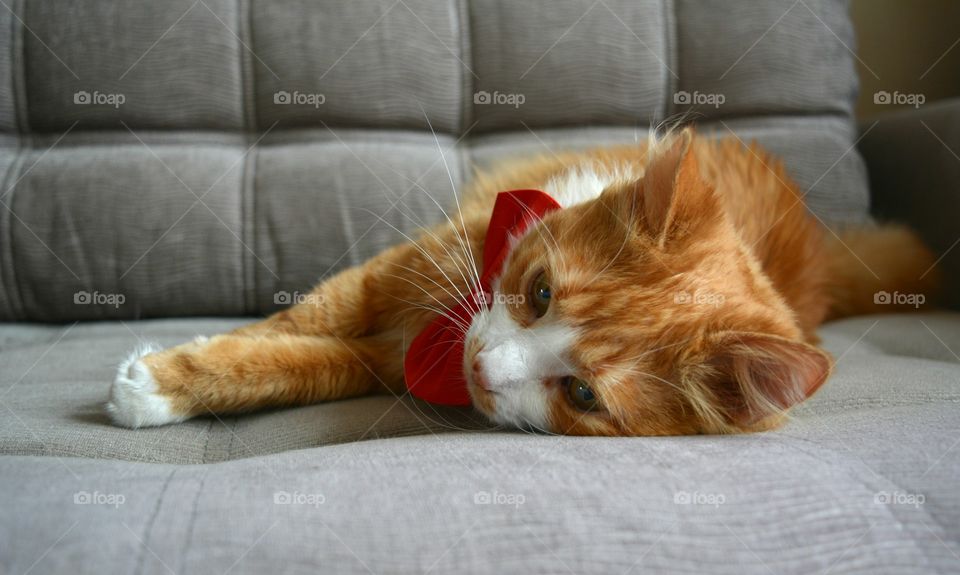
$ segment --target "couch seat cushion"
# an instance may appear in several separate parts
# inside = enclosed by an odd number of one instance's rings
[[[77,558],[110,557],[109,573],[314,573],[319,565],[326,572],[588,573],[671,572],[759,573],[812,572],[904,573],[956,571],[960,529],[960,498],[955,486],[960,473],[960,315],[946,314],[861,317],[826,326],[821,333],[839,362],[831,382],[781,431],[746,436],[653,438],[575,438],[486,431],[468,413],[430,410],[426,405],[376,398],[137,431],[111,428],[101,410],[115,363],[140,336],[168,343],[238,325],[241,321],[187,320],[60,326],[4,326],[0,331],[4,415],[0,422],[0,481],[7,521],[0,522],[3,572],[103,573],[104,566]],[[349,440],[413,434],[418,435],[344,444]]]

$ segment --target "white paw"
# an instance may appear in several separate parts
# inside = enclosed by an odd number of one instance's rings
[[[116,425],[133,428],[162,425],[183,420],[187,418],[173,413],[169,399],[157,394],[157,385],[148,367],[141,358],[151,353],[162,351],[160,347],[154,344],[146,344],[137,348],[119,365],[117,375],[110,392],[110,399],[105,407]]]

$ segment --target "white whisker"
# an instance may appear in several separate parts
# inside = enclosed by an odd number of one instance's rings
[[[451,186],[451,190],[456,203],[465,240],[467,245],[472,245],[470,241],[469,235],[466,224],[463,217],[463,213],[455,183],[438,138],[426,112],[418,100],[419,105],[434,139],[443,164],[446,170]],[[476,267],[476,263],[473,259],[471,253],[471,261],[473,265],[473,271],[477,278],[479,285],[480,274]]]
[[[377,218],[382,222],[396,231],[404,237],[431,262],[450,284],[459,293],[461,300],[456,300],[465,303],[469,300],[460,290],[456,283],[452,281],[443,268],[422,246],[408,235],[392,224],[377,214],[370,210],[366,210]]]
[[[432,278],[407,266],[402,265],[394,262],[386,262],[394,266],[410,272],[426,279],[444,291],[450,298],[456,302],[461,302],[458,298],[441,284]]]
[[[446,318],[453,322],[457,323],[457,318],[452,316],[444,311],[438,308],[429,305],[416,303],[390,294],[385,294],[387,296],[410,305],[410,309],[404,311],[413,311],[417,309],[425,310],[436,314]],[[462,331],[463,325],[457,325]]]
[[[463,268],[465,267],[470,274],[470,267],[466,261],[460,255],[450,251],[445,242],[436,234],[431,231],[422,221],[419,217],[414,218],[415,212],[411,209],[409,214],[404,211],[399,209],[399,204],[403,204],[406,208],[410,209],[401,199],[398,203],[398,212],[416,225],[417,225],[420,231],[430,236],[444,251],[450,259],[451,263],[464,281],[465,284],[469,286],[472,291],[479,290],[479,282],[467,277],[464,273]],[[450,224],[454,233],[462,247],[462,238],[460,238],[459,233],[454,224],[443,210],[442,206],[416,181],[411,180],[402,174],[397,174],[408,180],[413,182],[414,186],[420,188],[426,196],[430,198],[438,207],[447,219]]]
[[[456,322],[458,321],[455,317],[454,311],[438,299],[432,294],[420,285],[404,277],[392,274],[384,274],[384,275],[405,281],[410,284],[419,289],[426,295],[433,299],[437,303],[445,309],[451,316],[445,316],[452,321]],[[458,322],[462,324],[462,321]]]

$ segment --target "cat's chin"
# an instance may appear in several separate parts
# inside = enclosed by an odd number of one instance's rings
[[[467,388],[471,398],[473,406],[491,421],[495,421],[496,407],[496,403],[495,392],[484,389],[471,380],[473,379],[468,374],[467,379]]]
[[[534,429],[545,431],[551,428],[549,415],[551,404],[545,389],[539,382],[507,387],[497,391],[487,390],[468,379],[468,388],[474,407],[495,424],[518,429]]]

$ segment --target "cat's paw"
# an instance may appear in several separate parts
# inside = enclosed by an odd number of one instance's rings
[[[186,416],[179,415],[173,411],[170,399],[158,393],[158,385],[149,368],[141,359],[148,355],[162,350],[158,345],[146,344],[133,351],[119,366],[106,409],[115,425],[133,428],[157,426],[184,420]]]

